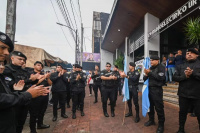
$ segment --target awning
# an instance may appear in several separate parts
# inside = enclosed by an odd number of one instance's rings
[[[171,14],[188,1],[188,0],[175,1],[173,0],[160,0],[156,1],[146,0],[115,0],[115,2],[109,19],[107,25],[101,47],[106,50],[112,52],[114,52],[116,48],[118,48],[125,41],[125,37],[127,37],[131,35],[136,29],[144,20],[144,16],[147,12],[157,17],[162,21],[163,20]]]

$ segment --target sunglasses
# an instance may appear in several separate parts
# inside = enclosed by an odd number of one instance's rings
[[[110,66],[105,66],[108,67],[112,67]]]

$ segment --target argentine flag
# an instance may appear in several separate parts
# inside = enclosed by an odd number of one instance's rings
[[[127,101],[128,99],[129,101],[129,92],[128,83],[128,79],[126,78],[125,77],[122,91],[124,95],[123,102]],[[127,62],[126,58],[127,58],[125,55],[124,64],[124,73],[127,74]]]
[[[145,118],[148,111],[150,106],[149,95],[149,79],[147,79],[144,83],[142,90],[142,114]],[[151,65],[150,62],[150,58],[148,57],[146,57],[143,62],[143,64],[145,69],[149,69]]]

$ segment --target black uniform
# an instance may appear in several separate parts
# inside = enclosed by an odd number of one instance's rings
[[[6,82],[9,87],[12,90],[10,91],[14,91],[13,86],[16,82],[17,84],[19,80],[24,80],[25,84],[25,85],[22,91],[18,91],[21,92],[26,91],[30,86],[38,82],[38,80],[34,81],[34,82],[28,79],[30,78],[30,73],[29,73],[24,69],[20,66],[12,65],[14,64],[10,64],[5,66],[5,69],[3,73],[5,77]],[[19,105],[18,107],[17,105],[15,109],[16,113],[16,124],[17,126],[16,131],[17,133],[21,133],[23,129],[23,126],[26,120],[28,112],[28,105]]]
[[[51,91],[52,91],[53,107],[53,116],[56,117],[57,117],[57,110],[58,102],[59,102],[61,109],[61,115],[64,115],[65,113],[65,106],[66,92],[67,88],[66,90],[66,83],[68,82],[68,78],[67,80],[66,77],[67,74],[65,73],[59,77],[58,78],[59,72],[54,72],[56,73],[52,73],[50,77],[50,81],[51,80],[53,84],[52,85]]]
[[[121,78],[120,80],[120,75],[118,71],[113,71],[113,75],[117,77],[117,80],[114,81],[115,89],[115,100],[114,107],[116,104],[118,92],[118,88],[120,87],[120,82]]]
[[[66,82],[66,90],[67,88],[66,92],[67,96],[66,97],[66,102],[69,107],[70,100],[71,98],[70,87],[70,83],[71,82]],[[69,77],[70,79],[70,74],[66,73],[66,77],[65,77],[67,81],[68,81]]]
[[[187,115],[190,105],[193,105],[194,107],[195,114],[197,117],[199,125],[200,125],[200,86],[200,62],[198,59],[194,61],[186,61],[185,63],[178,66],[177,67],[175,73],[173,77],[173,80],[179,82],[178,92],[179,98],[179,109],[180,107],[179,116],[179,120],[180,128],[182,128],[184,129],[185,122],[187,117]],[[191,69],[193,69],[192,75],[188,78],[187,79],[184,72],[188,66]]]
[[[31,100],[32,97],[30,93],[26,92],[11,92],[9,88],[7,86],[5,82],[5,78],[1,73],[0,76],[0,133],[16,133],[16,124],[15,119],[16,121],[15,112],[15,106],[29,104]]]
[[[93,79],[94,83],[93,84],[93,88],[95,96],[95,102],[99,101],[98,100],[98,88],[101,94],[101,83],[102,81],[100,77],[100,72],[99,70],[97,75],[96,76],[93,72],[91,78]],[[101,96],[102,98],[102,93]]]
[[[83,72],[77,71],[72,73],[71,73],[70,77],[71,91],[72,100],[73,104],[72,111],[74,113],[76,113],[76,109],[78,102],[80,106],[80,111],[83,111],[84,107],[85,90],[85,88],[86,74]],[[77,80],[76,79],[76,78],[79,73],[81,77],[81,79]]]
[[[154,122],[154,107],[155,107],[158,117],[159,122],[159,126],[164,126],[165,117],[164,110],[163,95],[163,91],[162,87],[165,81],[165,67],[161,64],[156,65],[158,66],[154,66],[150,67],[150,71],[151,70],[148,74],[148,76],[144,76],[144,81],[146,81],[148,77],[149,79],[149,93],[150,107],[149,118],[150,121]]]
[[[114,112],[114,108],[116,97],[115,98],[116,94],[116,87],[115,89],[116,85],[115,86],[116,82],[115,80],[102,80],[102,104],[104,113],[107,113],[107,101],[109,97],[111,108],[111,112]],[[101,72],[101,76],[110,77],[108,76],[113,75],[113,72],[112,71],[108,72],[107,70],[104,70]]]
[[[129,94],[130,99],[128,101],[129,113],[132,113],[132,104],[131,100],[133,99],[133,102],[135,106],[136,113],[140,114],[139,113],[139,109],[138,98],[138,88],[139,82],[140,72],[139,74],[138,70],[136,70],[132,72],[130,70],[127,74],[127,76],[130,78],[128,78]]]
[[[42,124],[43,126],[43,121],[44,115],[46,111],[48,103],[49,95],[45,96],[40,96],[36,98],[32,99],[29,109],[30,117],[30,128],[32,132],[36,132],[36,119],[38,119],[37,122],[37,126],[40,127],[41,127]],[[44,87],[50,86],[49,85],[47,81],[47,79],[43,80],[39,85],[44,85]],[[40,73],[40,75],[44,75],[44,73]],[[33,73],[36,74],[36,72]]]

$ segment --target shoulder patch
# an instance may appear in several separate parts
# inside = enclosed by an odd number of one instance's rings
[[[12,78],[8,77],[5,77],[5,80],[10,81],[12,81]]]
[[[157,74],[160,76],[164,76],[164,74],[165,73],[161,72]]]

